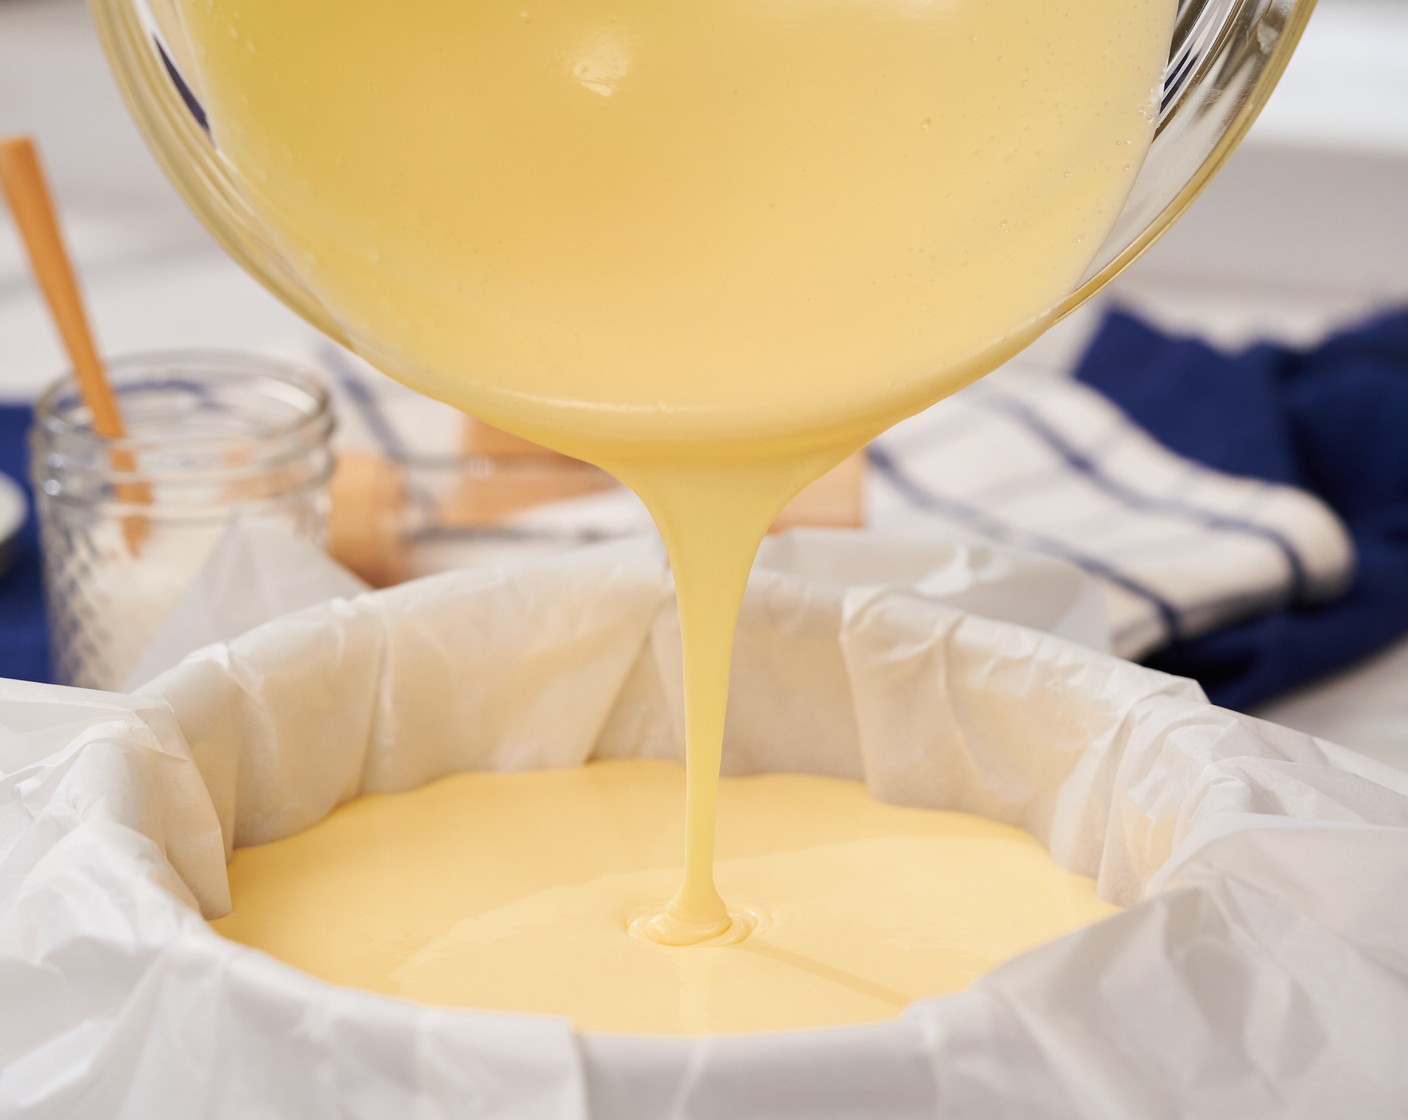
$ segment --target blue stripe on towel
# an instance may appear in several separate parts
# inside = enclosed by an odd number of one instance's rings
[[[352,367],[342,351],[330,345],[321,347],[320,357],[323,364],[332,372],[344,394],[356,409],[366,427],[388,457],[398,462],[406,462],[410,456],[408,448],[380,408],[375,395]]]
[[[1109,316],[1078,365],[1078,379],[1109,397],[1124,413],[1172,451],[1224,472],[1299,487],[1314,493],[1341,517],[1353,536],[1357,561],[1354,582],[1344,596],[1331,603],[1288,606],[1220,629],[1152,656],[1151,665],[1199,680],[1215,704],[1242,710],[1322,675],[1346,667],[1408,634],[1408,413],[1408,311],[1398,310],[1336,333],[1317,346],[1299,350],[1264,344],[1229,353],[1195,339],[1165,335],[1125,313]]]
[[[953,520],[966,524],[995,541],[1056,556],[1143,599],[1153,607],[1162,622],[1168,641],[1178,640],[1181,634],[1180,616],[1172,604],[1154,590],[1104,562],[1079,552],[1058,540],[1004,523],[985,511],[952,498],[934,493],[905,472],[888,452],[877,445],[871,445],[868,451],[869,462],[915,506],[936,512]]]
[[[1132,489],[1103,471],[1098,463],[1075,447],[1040,415],[1027,406],[1008,397],[989,394],[981,398],[982,405],[1018,421],[1039,438],[1073,470],[1085,477],[1095,486],[1131,508],[1147,512],[1172,515],[1186,519],[1210,530],[1252,536],[1264,540],[1280,551],[1289,569],[1291,601],[1305,602],[1311,599],[1304,561],[1291,541],[1275,529],[1246,519],[1208,511],[1173,498],[1155,498]]]

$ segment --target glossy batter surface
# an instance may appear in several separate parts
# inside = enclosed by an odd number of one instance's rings
[[[1113,912],[1095,893],[1092,881],[1065,871],[1027,833],[972,816],[882,805],[856,783],[793,774],[721,780],[717,880],[734,908],[748,911],[758,925],[743,942],[721,946],[664,947],[629,931],[633,920],[652,911],[678,878],[682,769],[665,761],[598,762],[576,770],[454,776],[407,794],[369,796],[349,803],[309,830],[279,842],[238,851],[230,868],[235,911],[214,924],[220,932],[333,982],[433,1003],[565,1015],[581,1029],[657,1033],[748,1032],[892,1019],[913,999],[955,991],[1016,953]]]
[[[943,395],[1071,289],[1114,221],[1147,150],[1176,5],[1170,0],[267,0],[174,0],[196,85],[224,160],[287,257],[359,346],[396,377],[522,434],[604,459],[625,445],[791,438],[864,422],[883,425]]]

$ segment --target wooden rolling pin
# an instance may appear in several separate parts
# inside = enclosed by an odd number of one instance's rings
[[[570,500],[611,489],[619,484],[603,471],[467,417],[463,447],[466,457],[484,459],[496,468],[483,476],[467,469],[437,512],[445,528],[467,528],[497,525],[518,513],[545,503]],[[374,586],[383,587],[401,581],[408,571],[405,540],[406,523],[404,472],[399,465],[369,452],[341,453],[331,488],[332,504],[328,549],[337,560]],[[865,457],[857,452],[800,493],[780,514],[770,531],[774,533],[801,526],[856,528],[864,526]]]
[[[618,485],[606,473],[467,416],[463,446],[467,454],[508,461],[524,469],[514,472],[519,476],[495,490],[466,480],[466,496],[455,505],[456,523],[488,523],[541,503],[579,497]],[[770,530],[774,533],[801,526],[858,528],[864,525],[864,489],[866,462],[863,453],[856,453],[805,489],[782,512]],[[526,467],[541,464],[543,469],[535,473]]]
[[[340,452],[329,488],[330,503],[327,550],[334,559],[375,588],[390,586],[406,578],[407,565],[406,546],[407,515],[404,470],[398,463],[369,452]]]

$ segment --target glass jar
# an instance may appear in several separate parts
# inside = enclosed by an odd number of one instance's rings
[[[36,406],[31,439],[31,469],[36,497],[54,677],[60,683],[110,690],[122,688],[153,636],[226,534],[233,530],[287,532],[321,545],[326,533],[333,419],[328,393],[313,375],[296,366],[257,355],[210,352],[162,352],[130,357],[111,362],[109,373],[126,426],[126,439],[109,439],[96,434],[75,382],[67,377],[47,391]]]

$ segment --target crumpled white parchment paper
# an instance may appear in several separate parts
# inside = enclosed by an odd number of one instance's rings
[[[312,608],[195,655],[130,698],[6,682],[0,689],[0,1116],[397,1118],[928,1117],[1401,1116],[1408,1086],[1408,775],[1316,739],[1210,707],[1195,686],[1106,656],[1068,638],[1098,641],[1100,622],[1081,579],[984,547],[871,545],[843,535],[806,534],[770,545],[744,608],[726,750],[730,772],[798,768],[860,779],[881,799],[977,812],[1024,826],[1128,911],[1011,961],[961,994],[919,1003],[888,1025],[741,1038],[649,1039],[577,1034],[558,1020],[427,1007],[330,986],[217,936],[203,921],[229,905],[223,863],[230,846],[270,840],[306,826],[361,791],[406,789],[456,769],[577,765],[590,757],[679,753],[678,641],[667,575],[657,552],[640,541],[591,550],[519,570],[459,573]],[[960,607],[1013,616],[1027,626],[967,614]]]

